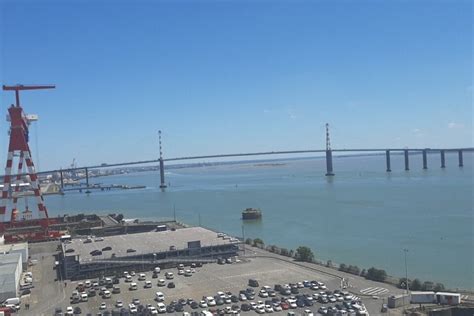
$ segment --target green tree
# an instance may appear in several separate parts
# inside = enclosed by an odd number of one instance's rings
[[[314,255],[312,251],[309,247],[303,246],[301,246],[296,249],[296,256],[298,260],[306,262],[313,262],[314,260]]]
[[[281,248],[280,250],[280,254],[284,256],[289,256],[289,252],[288,249],[284,248]]]
[[[245,241],[245,244],[250,245],[254,244],[253,243],[253,240],[251,238],[247,238]]]
[[[360,274],[360,276],[365,277],[366,277],[367,273],[368,272],[364,269],[363,269]]]
[[[341,263],[339,267],[339,270],[342,271],[346,271],[347,270],[347,266],[343,263]]]
[[[434,286],[434,291],[438,292],[440,291],[444,291],[445,289],[445,288],[444,284],[440,283],[436,283],[435,288]]]
[[[294,255],[295,253],[293,249],[290,249],[288,256],[290,257],[294,257]]]
[[[259,247],[257,246],[262,245],[263,247],[264,243],[263,240],[259,238],[255,238],[253,241],[253,246],[255,247]]]
[[[434,283],[430,281],[425,281],[422,286],[422,290],[425,291],[432,291],[434,288]]]
[[[352,274],[359,275],[360,273],[360,268],[356,266],[350,265],[347,268],[347,272],[351,273]]]
[[[331,260],[328,260],[326,264],[327,267],[332,268],[333,266],[333,264]]]
[[[386,271],[381,269],[377,269],[373,267],[371,267],[371,268],[367,270],[367,273],[366,278],[372,280],[381,282],[385,281],[385,280],[387,276]]]
[[[414,279],[410,284],[409,288],[413,291],[417,291],[421,290],[422,286],[421,281],[418,279]]]

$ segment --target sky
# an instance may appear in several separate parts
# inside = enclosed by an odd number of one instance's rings
[[[468,0],[320,1],[209,1],[86,1],[0,0],[0,84],[56,84],[56,90],[27,91],[20,95],[25,112],[38,114],[40,119],[31,126],[30,145],[39,170],[69,167],[74,157],[80,166],[93,164],[152,159],[158,157],[157,130],[163,130],[164,158],[205,154],[325,148],[325,123],[330,123],[332,148],[419,147],[473,147],[472,58],[472,2]],[[8,121],[0,120],[0,163],[4,164],[8,143]],[[5,112],[14,99],[13,93],[1,91],[0,111]]]

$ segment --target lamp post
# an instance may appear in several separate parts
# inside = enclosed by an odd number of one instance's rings
[[[408,297],[409,291],[409,283],[408,279],[407,264],[407,256],[408,250],[409,249],[405,248],[402,250],[404,251],[405,267],[406,276],[405,280],[406,288],[406,295],[404,296]],[[406,306],[404,303],[404,308],[406,311]],[[411,301],[407,302],[410,303],[410,302]],[[405,298],[404,299],[405,301]]]

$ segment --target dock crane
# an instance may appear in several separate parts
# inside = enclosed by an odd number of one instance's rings
[[[8,242],[31,240],[42,240],[54,237],[60,232],[49,231],[50,220],[48,214],[41,191],[32,156],[28,143],[29,139],[29,125],[34,121],[38,120],[38,115],[28,115],[24,113],[20,101],[20,91],[29,90],[54,89],[55,85],[23,85],[20,84],[11,86],[3,85],[3,91],[15,91],[15,104],[10,106],[8,109],[7,121],[11,124],[9,132],[10,142],[9,140],[8,154],[2,191],[0,209],[0,232],[5,232],[5,240]],[[23,217],[19,218],[19,213],[17,209],[17,204],[18,194],[12,196],[13,200],[13,205],[10,219],[6,218],[8,201],[11,194],[13,161],[15,157],[19,157],[18,168],[16,175],[16,184],[20,183],[24,176],[30,184],[37,204],[37,213],[33,214],[27,207],[23,213]],[[15,185],[15,191],[19,190],[19,185]],[[24,164],[26,167],[26,173],[23,173]]]

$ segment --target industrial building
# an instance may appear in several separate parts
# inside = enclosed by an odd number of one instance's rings
[[[144,270],[152,266],[160,266],[164,267],[178,263],[212,261],[219,257],[228,257],[236,255],[239,250],[239,240],[228,236],[223,236],[205,228],[196,227],[159,231],[141,233],[117,235],[113,236],[96,238],[89,237],[73,239],[62,243],[62,270],[67,279],[78,279],[98,276],[119,274],[125,270]]]
[[[10,254],[0,254],[0,302],[2,302],[9,298],[17,297],[22,270],[22,253],[12,253]]]
[[[0,255],[3,254],[20,253],[22,256],[22,269],[26,271],[28,264],[29,253],[28,252],[28,243],[24,242],[26,243],[18,243],[14,244],[0,245]]]

